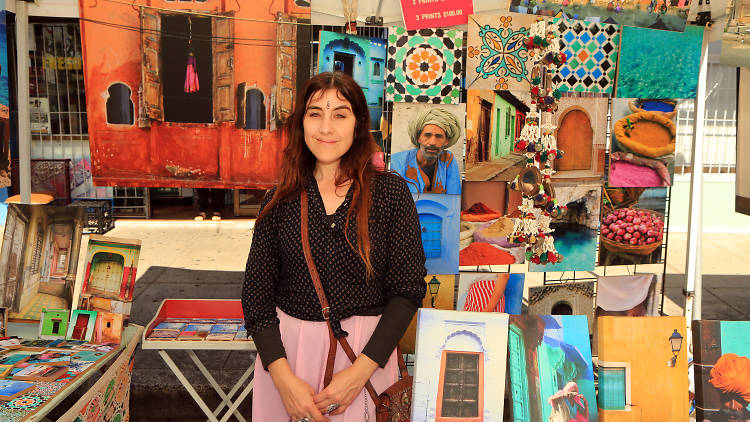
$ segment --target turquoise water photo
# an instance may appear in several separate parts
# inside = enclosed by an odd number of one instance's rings
[[[553,233],[555,247],[559,253],[563,255],[564,259],[562,263],[542,265],[531,263],[529,269],[532,272],[551,272],[574,271],[593,271],[595,266],[597,242],[597,231],[580,225],[567,223],[557,224],[554,223],[550,226],[556,230]]]
[[[678,32],[630,27],[623,27],[616,91],[616,98],[695,98],[697,90],[704,27],[686,26],[684,32]]]

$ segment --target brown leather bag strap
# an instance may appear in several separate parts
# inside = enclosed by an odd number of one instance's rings
[[[305,190],[303,190],[300,197],[301,203],[301,236],[304,256],[321,306],[322,315],[328,326],[330,342],[329,349],[324,376],[324,385],[328,385],[332,377],[336,348],[336,340],[330,322],[330,318],[331,310],[323,289],[319,274],[313,260],[309,241],[308,228],[308,198]],[[345,353],[352,363],[357,359],[345,336],[338,339]],[[365,386],[373,401],[377,408],[380,404],[379,397],[369,379]]]

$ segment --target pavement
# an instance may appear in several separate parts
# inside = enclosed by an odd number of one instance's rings
[[[133,323],[145,325],[151,320],[163,298],[239,298],[245,265],[251,242],[253,220],[204,221],[124,220],[117,220],[114,229],[105,235],[114,237],[142,239],[142,245],[132,315]],[[750,250],[750,235],[703,233],[703,280],[704,286],[703,319],[750,320],[750,255],[743,253]],[[155,351],[139,350],[136,356],[131,395],[131,421],[200,421],[202,413]],[[684,300],[686,233],[670,233],[667,256],[664,313],[668,315],[682,315]],[[255,359],[250,352],[199,352],[198,355],[226,391]],[[172,357],[181,368],[190,368],[183,371],[212,409],[219,404],[219,399],[185,353],[173,353]],[[607,267],[607,275],[629,274],[635,272],[662,272],[663,265],[643,265],[636,268],[632,266]],[[528,273],[526,288],[543,284],[542,273]],[[81,253],[78,269],[78,280],[82,279],[85,253]],[[249,416],[250,400],[246,400],[240,411]],[[603,274],[602,268],[596,273]]]

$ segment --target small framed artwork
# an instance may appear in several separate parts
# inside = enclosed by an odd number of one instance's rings
[[[8,376],[12,369],[13,369],[14,365],[0,365],[0,378],[4,378]]]
[[[34,387],[34,383],[20,381],[8,380],[0,380],[0,400],[7,401],[12,400],[18,397],[28,391]]]
[[[68,351],[48,351],[30,356],[26,363],[33,365],[66,366],[70,364],[72,352]]]
[[[49,382],[54,381],[67,372],[68,368],[67,366],[36,365],[35,365],[29,365],[13,375],[14,380],[43,381]]]
[[[95,333],[93,342],[98,344],[103,343],[120,343],[123,327],[123,315],[119,314],[102,311],[98,313],[95,329]]]
[[[52,310],[44,309],[42,312],[41,319],[39,325],[39,338],[47,340],[58,340],[65,339],[70,313],[68,310]]]
[[[68,327],[66,338],[72,340],[91,341],[94,334],[97,316],[97,311],[74,310],[71,317]]]
[[[35,352],[27,351],[22,351],[14,350],[1,355],[0,356],[0,366],[10,365],[11,366],[21,363],[27,360]]]

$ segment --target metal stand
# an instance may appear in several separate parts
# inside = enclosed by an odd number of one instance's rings
[[[250,365],[227,395],[197,356],[193,350],[186,350],[188,355],[221,398],[222,402],[215,410],[211,410],[169,355],[166,350],[162,349],[157,351],[168,366],[211,422],[226,422],[232,414],[241,422],[246,422],[246,419],[236,410],[239,406],[252,391],[255,380],[251,380],[233,403],[231,399],[253,373],[254,371],[254,365]],[[222,417],[218,419],[225,406],[229,407]]]

